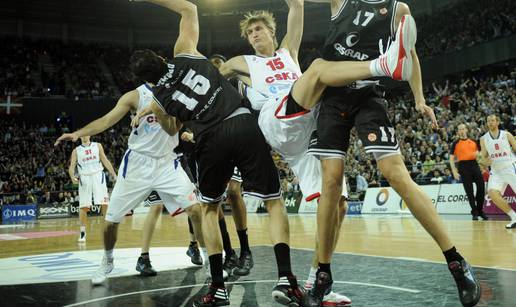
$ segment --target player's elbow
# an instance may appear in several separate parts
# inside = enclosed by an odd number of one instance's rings
[[[190,2],[186,2],[184,6],[179,13],[183,16],[190,15],[188,16],[195,15],[196,17],[197,13],[197,6],[194,4]]]

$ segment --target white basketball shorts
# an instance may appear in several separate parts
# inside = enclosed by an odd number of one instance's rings
[[[106,217],[106,221],[117,223],[121,221],[126,214],[137,206],[148,197],[153,190],[156,191],[170,214],[173,215],[197,203],[194,186],[183,169],[179,160],[171,156],[160,158],[154,158],[134,152],[129,149],[126,152],[119,168],[117,181],[112,192],[110,204],[107,211]]]
[[[98,204],[107,205],[109,200],[104,172],[101,171],[96,173],[85,175],[80,175],[79,180],[79,207],[84,208],[91,207],[93,197],[94,204]]]

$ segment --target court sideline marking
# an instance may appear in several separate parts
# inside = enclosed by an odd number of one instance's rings
[[[203,287],[208,284],[194,284],[192,285],[187,285],[146,290],[131,292],[99,298],[89,300],[67,305],[64,307],[69,307],[83,305],[116,298],[138,294],[166,291],[169,290],[175,290],[187,288]],[[421,292],[421,290],[411,289],[406,288],[389,286],[378,284],[356,282],[338,281],[334,281],[334,284],[349,284],[354,285],[375,287],[388,289],[411,293],[417,294]],[[276,283],[277,280],[255,280],[251,281],[243,281],[225,282],[226,285],[251,284],[262,283]],[[302,282],[305,280],[299,280]]]

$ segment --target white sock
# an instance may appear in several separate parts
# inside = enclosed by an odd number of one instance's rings
[[[511,209],[508,214],[511,219],[511,221],[516,221],[516,213],[515,211]]]
[[[106,258],[111,259],[113,258],[113,249],[109,250],[105,250],[105,254]]]
[[[315,281],[316,277],[316,275],[318,268],[311,267],[310,270],[307,280],[308,281]]]
[[[86,232],[86,226],[80,226],[80,231],[84,233]]]
[[[201,250],[202,257],[204,261],[205,262],[209,261],[209,257],[207,251],[205,247],[203,247],[199,250]]]
[[[379,58],[372,60],[370,63],[369,70],[370,68],[370,73],[371,73],[373,77],[377,77],[386,76],[385,72],[381,69],[380,64],[380,58]]]

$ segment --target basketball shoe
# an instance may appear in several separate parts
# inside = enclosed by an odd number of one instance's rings
[[[202,258],[197,244],[191,245],[193,244],[190,244],[186,253],[190,258],[192,263],[198,265],[203,265],[203,260]]]
[[[468,263],[464,260],[460,261],[453,261],[448,264],[448,267],[455,280],[458,289],[459,295],[460,300],[463,306],[468,307],[474,306],[479,302],[481,294],[481,290],[480,286],[475,277],[473,270]]]
[[[99,285],[103,284],[106,280],[109,273],[111,273],[114,268],[114,259],[112,258],[107,258],[105,255],[102,260],[101,265],[95,273],[91,280],[92,284],[95,285]]]
[[[253,258],[251,253],[249,252],[244,252],[240,257],[238,266],[233,270],[233,274],[236,275],[241,276],[245,276],[250,274],[250,270],[253,268],[254,264]]]
[[[303,306],[302,304],[303,298],[306,294],[303,288],[299,287],[297,280],[295,276],[284,276],[280,277],[276,285],[273,289],[272,294],[273,299],[280,304],[285,305],[291,307]]]
[[[151,276],[155,276],[157,275],[157,271],[153,269],[149,258],[144,258],[140,256],[138,259],[136,266],[136,270],[139,272],[141,276],[146,276],[144,277]]]
[[[346,307],[351,306],[352,302],[347,296],[331,291],[326,295],[324,296],[322,302],[321,306],[326,307]],[[313,287],[314,282],[315,284],[315,273],[312,278],[312,276],[309,276],[304,286],[305,290],[310,291]]]
[[[311,289],[304,298],[303,302],[303,306],[310,307],[318,307],[322,305],[323,300],[324,296],[329,295],[331,291],[332,284],[333,282],[329,274],[325,272],[318,272],[315,282]]]
[[[395,41],[392,42],[386,52],[378,58],[372,61],[371,60],[370,69],[374,77],[375,76],[385,76],[390,77],[395,80],[402,80],[407,81],[411,78],[412,74],[413,63],[411,55],[411,51],[414,49],[417,38],[417,30],[415,22],[412,16],[408,15],[404,15],[399,24],[396,34]]]
[[[193,304],[194,307],[203,307],[222,306],[226,306],[230,305],[229,298],[226,289],[223,287],[217,287],[210,284],[207,294],[200,297],[195,300]]]

